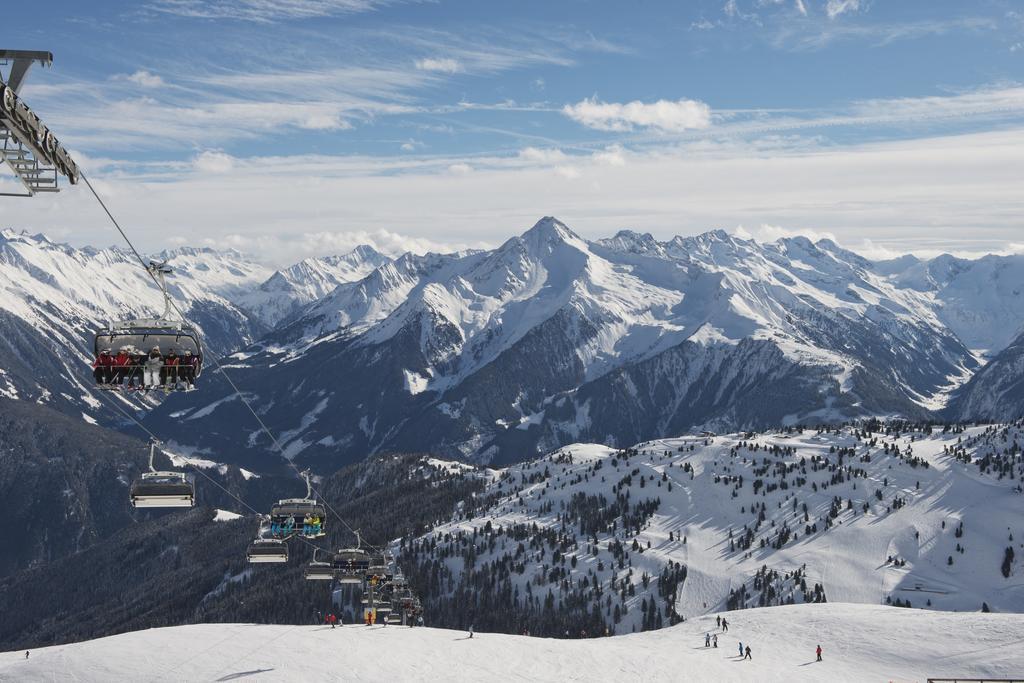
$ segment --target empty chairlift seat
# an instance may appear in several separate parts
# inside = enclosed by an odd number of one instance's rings
[[[148,472],[141,475],[132,485],[130,491],[131,504],[137,508],[165,508],[192,507],[195,503],[195,492],[193,483],[182,472]]]
[[[247,550],[247,561],[251,563],[283,563],[287,562],[289,557],[287,544],[281,540],[273,539],[264,539],[260,538],[252,542]]]
[[[313,560],[303,568],[303,575],[306,580],[314,581],[321,580],[334,580],[334,570],[332,564],[333,563]]]

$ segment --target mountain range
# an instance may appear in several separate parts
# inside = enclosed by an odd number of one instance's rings
[[[616,446],[697,429],[721,431],[879,415],[900,415],[916,419],[1012,419],[1022,414],[1020,349],[1024,343],[1024,256],[867,259],[832,242],[795,237],[764,244],[718,230],[659,242],[650,235],[625,230],[608,239],[586,240],[550,216],[493,250],[387,257],[366,246],[341,256],[316,257],[275,273],[239,253],[183,248],[159,255],[177,268],[171,286],[218,356],[230,356],[227,371],[278,437],[283,456],[329,468],[385,451],[430,451],[447,457],[499,464],[521,460],[584,439]],[[0,391],[100,420],[106,414],[86,390],[89,329],[108,317],[130,317],[157,308],[160,297],[125,251],[78,249],[6,230],[0,242],[0,316]],[[212,372],[198,392],[172,397],[150,408],[145,423],[160,435],[219,461],[245,463],[274,449],[230,388]]]

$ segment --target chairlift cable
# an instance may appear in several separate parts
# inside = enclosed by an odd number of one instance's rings
[[[262,513],[254,508],[241,498],[222,485],[203,471],[199,466],[189,460],[188,456],[183,456],[185,461],[185,466],[190,468],[194,471],[199,474],[251,512],[261,518],[265,517],[265,513]],[[163,443],[157,436],[142,423],[116,403],[113,403],[111,398],[112,405],[127,418],[133,422],[150,436],[155,441]],[[321,548],[300,535],[296,537],[307,545],[316,550]]]
[[[284,456],[280,443],[267,426],[238,387],[226,372],[216,355],[211,349],[206,352],[217,369],[259,424],[262,430],[269,438],[275,448],[298,475],[302,474],[292,460]],[[145,260],[95,189],[83,171],[81,177],[110,220],[132,251],[146,272],[155,283],[160,286],[156,276],[148,266]],[[345,521],[314,486],[312,489],[341,524],[352,533],[356,533],[355,529]],[[168,299],[182,321],[187,321],[186,317],[174,299]],[[383,551],[386,549],[370,544],[366,544],[371,548]],[[142,426],[133,416],[131,419]],[[162,286],[161,290],[167,293]],[[143,427],[148,433],[153,434]]]

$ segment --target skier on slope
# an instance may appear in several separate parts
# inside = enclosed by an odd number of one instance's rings
[[[722,619],[720,615],[716,616],[716,627],[721,628],[722,623]]]
[[[744,659],[751,659],[752,661],[751,653],[751,649],[748,644],[745,649],[745,655]]]
[[[706,632],[705,635],[705,647],[710,647],[711,641],[710,634]]]
[[[739,656],[742,658],[744,654],[744,650],[743,643],[739,642],[738,646],[739,652]]]
[[[472,639],[474,635],[474,629],[472,623],[469,628],[469,638]]]
[[[816,648],[816,661],[820,662],[823,661],[822,658],[822,649],[819,643]]]
[[[712,644],[714,648],[718,648],[718,637],[716,633],[712,638]]]

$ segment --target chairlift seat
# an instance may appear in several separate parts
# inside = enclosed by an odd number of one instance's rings
[[[284,563],[288,561],[289,556],[288,549],[288,545],[282,541],[274,539],[264,539],[260,538],[252,542],[247,550],[247,560],[251,563]]]
[[[166,508],[193,507],[195,503],[195,493],[193,483],[188,480],[184,473],[178,472],[148,472],[143,474],[132,485],[130,489],[130,499],[134,508]]]
[[[334,577],[334,571],[331,563],[326,562],[312,561],[303,568],[303,575],[306,580],[332,580]]]

